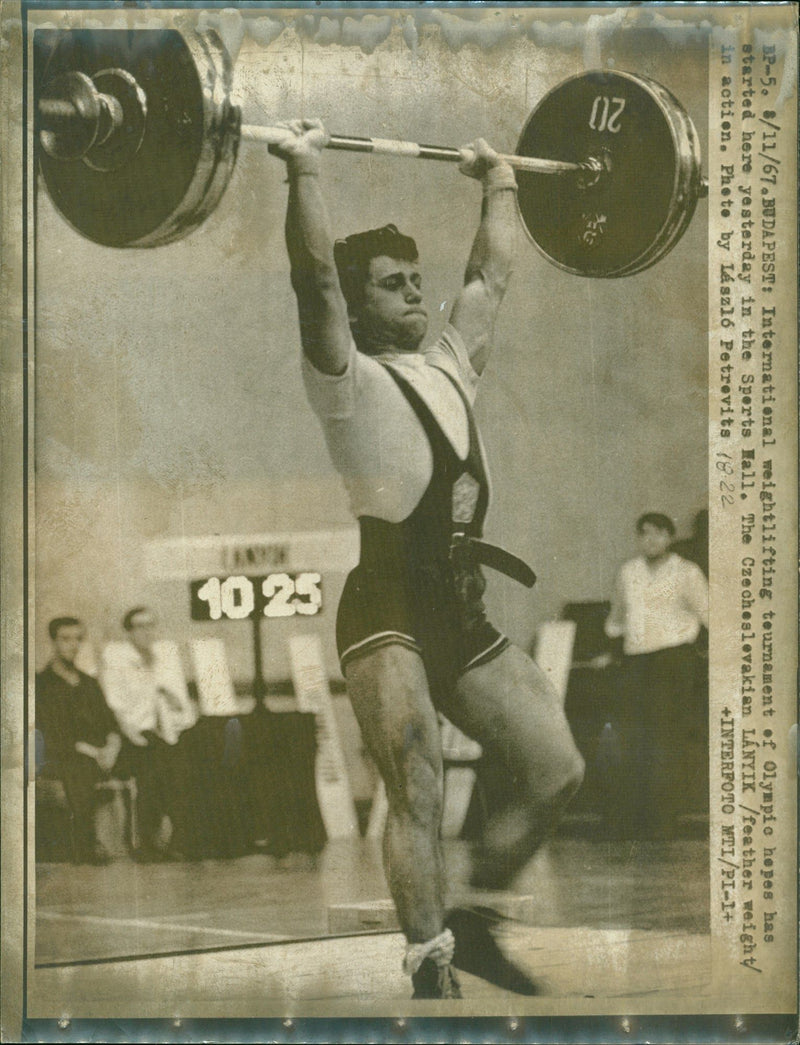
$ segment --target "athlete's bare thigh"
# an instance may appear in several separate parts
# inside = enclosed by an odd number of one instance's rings
[[[437,715],[430,697],[424,665],[420,655],[398,643],[381,647],[350,662],[345,670],[348,693],[366,745],[375,761],[387,787],[390,799],[403,793],[409,782],[409,774],[418,782],[441,788],[442,771],[440,737]]]
[[[543,802],[561,792],[566,783],[582,775],[583,763],[572,737],[558,694],[541,669],[519,648],[511,645],[490,662],[470,670],[459,678],[453,700],[440,709],[454,724],[482,745],[485,757],[500,765],[522,791],[521,797]]]

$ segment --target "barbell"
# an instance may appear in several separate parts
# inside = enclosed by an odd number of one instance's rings
[[[195,230],[215,208],[230,181],[241,139],[273,145],[287,133],[276,127],[242,126],[240,109],[231,101],[232,61],[214,30],[183,32],[174,29],[94,30],[39,30],[35,35],[35,109],[39,169],[56,208],[79,233],[100,244],[115,247],[152,247],[173,242]],[[519,212],[529,237],[547,259],[568,272],[594,277],[634,275],[665,257],[687,228],[699,199],[706,194],[697,133],[686,111],[667,89],[649,78],[627,72],[595,71],[571,77],[552,89],[528,116],[515,153],[504,158],[517,170]],[[332,135],[328,148],[353,152],[455,162],[461,160],[459,149],[394,140]]]

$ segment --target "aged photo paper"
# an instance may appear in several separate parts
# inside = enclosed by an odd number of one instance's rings
[[[797,1025],[797,7],[792,4],[579,5],[89,4],[2,2],[2,328],[2,1040],[80,1040],[80,1021],[163,1020],[176,1040],[195,1040],[181,1021],[391,1017],[425,1029],[428,1017],[498,1017],[524,1040],[548,1040],[545,1019],[607,1020],[604,1041],[669,1024],[676,1040],[702,1040],[700,1027],[789,1041]],[[510,277],[479,384],[466,444],[490,464],[491,498],[482,538],[487,619],[549,677],[554,721],[568,721],[584,783],[513,884],[469,892],[469,852],[494,808],[478,744],[432,711],[448,905],[470,898],[505,915],[500,947],[538,986],[519,994],[462,971],[462,999],[412,1000],[406,941],[380,856],[385,823],[399,830],[398,791],[387,793],[348,696],[337,647],[337,607],[359,555],[363,489],[336,471],[336,418],[325,432],[313,409],[342,369],[307,374],[285,236],[287,200],[303,178],[271,151],[268,127],[316,118],[345,144],[322,152],[316,174],[334,240],[391,224],[417,242],[407,294],[427,307],[426,346],[457,341],[473,269],[497,247],[473,239],[511,175],[460,172],[476,155],[442,155],[484,138],[493,151],[545,160],[537,172],[519,170]],[[454,437],[431,419],[399,453],[382,430],[366,450],[415,466]],[[667,635],[674,603],[689,623],[684,638],[636,647],[629,600],[658,591],[641,615],[643,634]],[[478,486],[467,471],[453,488],[453,523],[473,524]],[[157,676],[152,717],[123,688]],[[418,418],[433,416],[412,380],[404,394]],[[403,875],[423,879],[408,830]],[[522,779],[510,768],[499,789],[516,802]],[[506,663],[504,639],[474,662]],[[448,381],[461,417],[464,386]],[[653,562],[676,572],[656,585]],[[654,676],[644,660],[668,652]],[[401,626],[376,624],[396,644]],[[407,517],[392,501],[392,526]]]

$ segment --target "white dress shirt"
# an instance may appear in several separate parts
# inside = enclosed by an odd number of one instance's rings
[[[697,639],[701,625],[708,627],[708,587],[706,579],[699,567],[671,552],[667,558],[653,567],[641,556],[628,561],[620,569],[611,611],[605,623],[606,634],[611,638],[624,636],[623,651],[630,655],[649,653],[658,650],[692,643]]]
[[[150,730],[172,746],[177,742],[181,733],[195,724],[199,714],[189,695],[177,647],[174,642],[156,641],[152,646],[153,662],[147,665],[140,653],[131,642],[111,642],[104,648],[101,660],[100,680],[108,705],[114,712],[124,734],[135,745],[144,746],[146,742],[142,734]]]

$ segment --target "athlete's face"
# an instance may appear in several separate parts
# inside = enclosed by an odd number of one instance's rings
[[[422,303],[421,276],[417,263],[385,256],[379,256],[371,259],[368,279],[365,288],[363,302],[357,317],[359,331],[363,340],[377,351],[390,347],[409,352],[416,351],[426,334],[428,322],[427,312]]]

